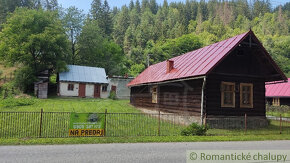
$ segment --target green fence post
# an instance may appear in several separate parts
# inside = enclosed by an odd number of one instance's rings
[[[104,136],[106,136],[106,119],[107,113],[107,109],[105,109],[105,113],[104,122]]]
[[[40,124],[39,135],[40,139],[42,135],[42,119],[43,113],[43,109],[41,109],[40,116]]]

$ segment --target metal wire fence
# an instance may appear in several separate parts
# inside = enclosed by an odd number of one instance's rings
[[[106,114],[105,129],[105,136],[113,137],[122,136],[176,136],[181,135],[181,131],[187,127],[192,123],[197,122],[197,118],[189,115],[169,114],[165,114],[125,113],[98,113],[101,114]],[[0,138],[62,138],[69,137],[69,129],[71,112],[0,112]],[[205,122],[209,128],[207,135],[230,135],[253,134],[253,135],[260,134],[290,134],[290,117],[269,117],[269,119],[262,119],[244,116],[238,117],[218,117],[220,118],[207,117]]]

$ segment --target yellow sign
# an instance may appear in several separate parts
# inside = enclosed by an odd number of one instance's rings
[[[69,129],[69,136],[104,136],[104,129]]]

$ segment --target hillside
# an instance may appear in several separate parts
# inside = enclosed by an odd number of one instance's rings
[[[4,80],[7,81],[9,81],[11,77],[12,78],[13,78],[13,74],[14,72],[17,68],[17,66],[13,67],[9,67],[5,66],[4,65],[0,63],[0,87],[3,83],[4,85]]]

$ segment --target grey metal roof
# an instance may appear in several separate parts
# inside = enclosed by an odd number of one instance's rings
[[[93,67],[81,66],[73,65],[69,65],[67,66],[69,71],[59,73],[59,81],[65,81],[76,82],[95,83],[108,83],[108,81],[106,77],[106,73],[104,68]]]

